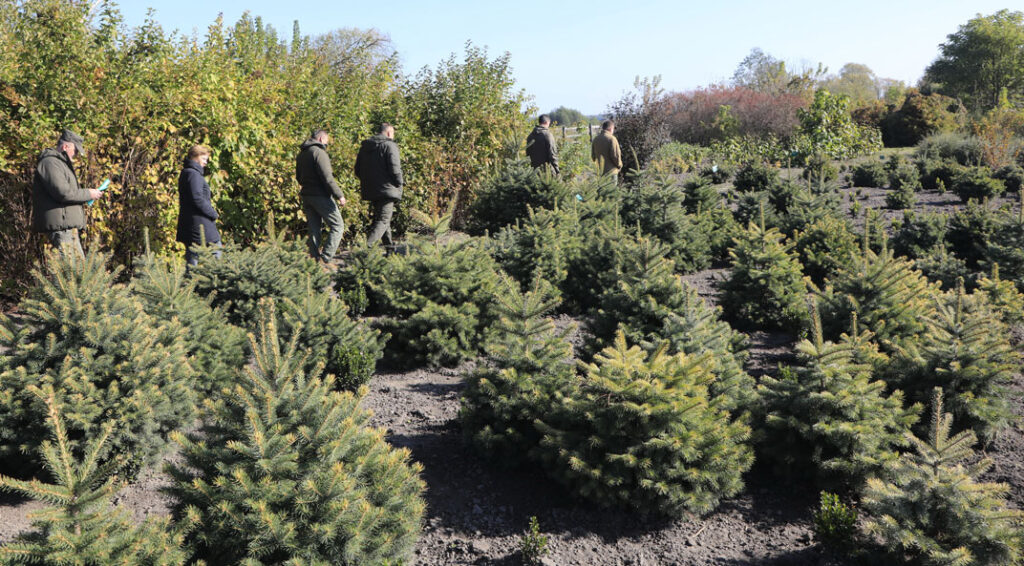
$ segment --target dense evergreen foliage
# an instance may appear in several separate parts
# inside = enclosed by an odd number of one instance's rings
[[[286,562],[348,564],[377,564],[408,561],[420,529],[424,507],[419,464],[410,464],[408,451],[391,448],[384,439],[384,431],[367,427],[369,413],[358,406],[365,389],[357,393],[336,391],[333,377],[307,371],[294,339],[285,345],[279,341],[272,303],[264,302],[252,348],[255,360],[234,388],[206,401],[205,408],[213,419],[197,433],[174,435],[185,461],[167,468],[174,481],[169,489],[177,516],[194,516],[198,527],[189,535],[197,556],[211,563],[279,564]]]
[[[170,432],[192,421],[195,415],[196,375],[187,353],[186,331],[176,319],[159,320],[146,313],[143,303],[124,286],[115,283],[116,274],[106,270],[107,255],[63,256],[53,251],[47,258],[47,267],[34,271],[35,285],[17,308],[22,314],[17,320],[0,316],[0,345],[5,353],[0,358],[0,463],[18,473],[35,472],[42,463],[39,447],[50,435],[47,423],[48,409],[37,391],[50,387],[66,421],[73,456],[80,458],[89,440],[98,436],[107,421],[116,423],[98,458],[102,461],[124,457],[133,473],[160,453]]]

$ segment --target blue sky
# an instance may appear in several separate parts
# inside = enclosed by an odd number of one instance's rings
[[[938,53],[938,45],[976,13],[988,15],[1000,9],[1024,10],[1024,1],[957,0],[759,1],[725,0],[696,2],[659,0],[605,1],[548,1],[520,0],[500,2],[457,0],[441,2],[394,0],[326,1],[251,0],[244,3],[213,0],[127,0],[118,4],[130,27],[141,24],[149,7],[155,9],[155,18],[166,29],[201,35],[220,12],[232,24],[247,9],[289,38],[295,19],[304,34],[316,34],[343,27],[376,28],[389,36],[407,72],[434,65],[452,53],[461,54],[466,40],[488,48],[492,56],[508,50],[518,85],[531,95],[542,112],[563,105],[598,114],[632,87],[634,77],[660,75],[666,90],[684,91],[728,79],[739,62],[756,46],[793,66],[824,64],[834,73],[847,62],[867,64],[877,75],[914,83]]]

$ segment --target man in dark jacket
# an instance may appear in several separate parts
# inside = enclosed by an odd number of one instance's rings
[[[343,236],[344,224],[336,199],[341,206],[346,205],[346,199],[334,178],[330,159],[325,149],[331,138],[326,130],[318,129],[301,145],[301,149],[296,159],[296,179],[301,188],[300,192],[307,220],[309,253],[315,259],[328,263],[332,260]],[[326,221],[329,231],[327,242],[322,244],[322,226]]]
[[[83,204],[101,197],[103,193],[95,189],[81,189],[73,167],[74,158],[83,152],[83,138],[70,130],[63,130],[55,148],[48,148],[40,153],[34,176],[32,196],[33,206],[32,227],[34,231],[47,234],[51,244],[63,253],[69,248],[80,255],[83,254],[79,233],[86,226]]]
[[[188,266],[193,266],[198,263],[199,255],[194,246],[206,244],[219,245],[221,240],[215,221],[220,217],[213,207],[211,189],[204,176],[211,152],[209,148],[201,145],[194,145],[187,154],[178,182],[179,204],[179,212],[176,235],[176,240],[186,245],[185,259]],[[216,251],[215,256],[219,257],[220,252]]]
[[[366,242],[371,245],[379,240],[387,247],[393,246],[390,228],[390,224],[394,211],[395,205],[402,197],[403,178],[398,147],[394,140],[394,127],[387,123],[382,123],[377,134],[362,142],[355,164],[355,173],[361,183],[361,195],[364,200],[371,201],[373,217]]]
[[[526,141],[526,152],[530,159],[531,165],[535,168],[539,168],[549,164],[556,175],[559,173],[556,148],[553,136],[549,130],[549,126],[551,121],[549,115],[543,114],[539,116],[538,124],[529,135]]]

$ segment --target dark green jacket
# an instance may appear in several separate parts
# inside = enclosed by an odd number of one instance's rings
[[[32,195],[33,207],[32,229],[38,232],[48,232],[76,228],[84,228],[86,224],[82,204],[91,199],[89,192],[81,188],[75,174],[71,160],[62,152],[54,148],[48,148],[41,153],[34,174]]]
[[[301,187],[300,194],[306,196],[317,196],[332,197],[339,200],[343,197],[343,193],[334,178],[329,156],[326,151],[326,146],[314,139],[308,139],[301,146],[301,150],[296,159],[296,179]]]
[[[526,141],[527,145],[526,152],[530,160],[533,167],[540,167],[546,164],[550,164],[555,173],[559,172],[557,157],[557,153],[554,139],[548,127],[537,125],[529,135]]]
[[[373,201],[388,199],[398,200],[402,198],[403,177],[400,162],[400,156],[397,144],[392,140],[382,134],[378,134],[362,142],[355,164],[355,173],[361,183],[361,194],[363,199]]]

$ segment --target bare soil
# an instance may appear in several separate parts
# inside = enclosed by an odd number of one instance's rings
[[[503,470],[486,463],[464,443],[458,419],[462,372],[472,365],[456,369],[435,371],[419,370],[403,373],[377,372],[362,404],[373,411],[373,425],[385,428],[393,445],[410,449],[413,459],[423,464],[428,507],[423,533],[414,553],[416,565],[520,564],[518,549],[530,517],[536,516],[542,532],[549,537],[547,565],[818,565],[830,563],[812,539],[811,518],[819,492],[811,485],[787,483],[758,466],[747,475],[747,490],[707,516],[665,522],[576,500],[534,468]],[[1005,430],[984,452],[996,462],[986,479],[1009,483],[1011,505],[1024,508],[1024,432],[1019,422]],[[160,492],[168,481],[156,465],[118,495],[116,503],[139,519],[168,513],[168,501]],[[755,377],[769,373],[790,357],[796,336],[758,332],[751,334],[748,369]],[[0,498],[0,543],[31,527],[29,515],[43,506],[5,495]],[[715,302],[715,281],[727,276],[727,269],[712,269],[684,277],[707,300]],[[962,207],[954,195],[919,193],[917,209],[948,212]],[[884,189],[849,189],[865,205],[883,209]],[[1024,380],[1019,375],[1012,391],[1017,415],[1024,415]],[[886,210],[884,217],[895,218],[902,214]],[[574,322],[567,317],[560,317],[559,326]]]

